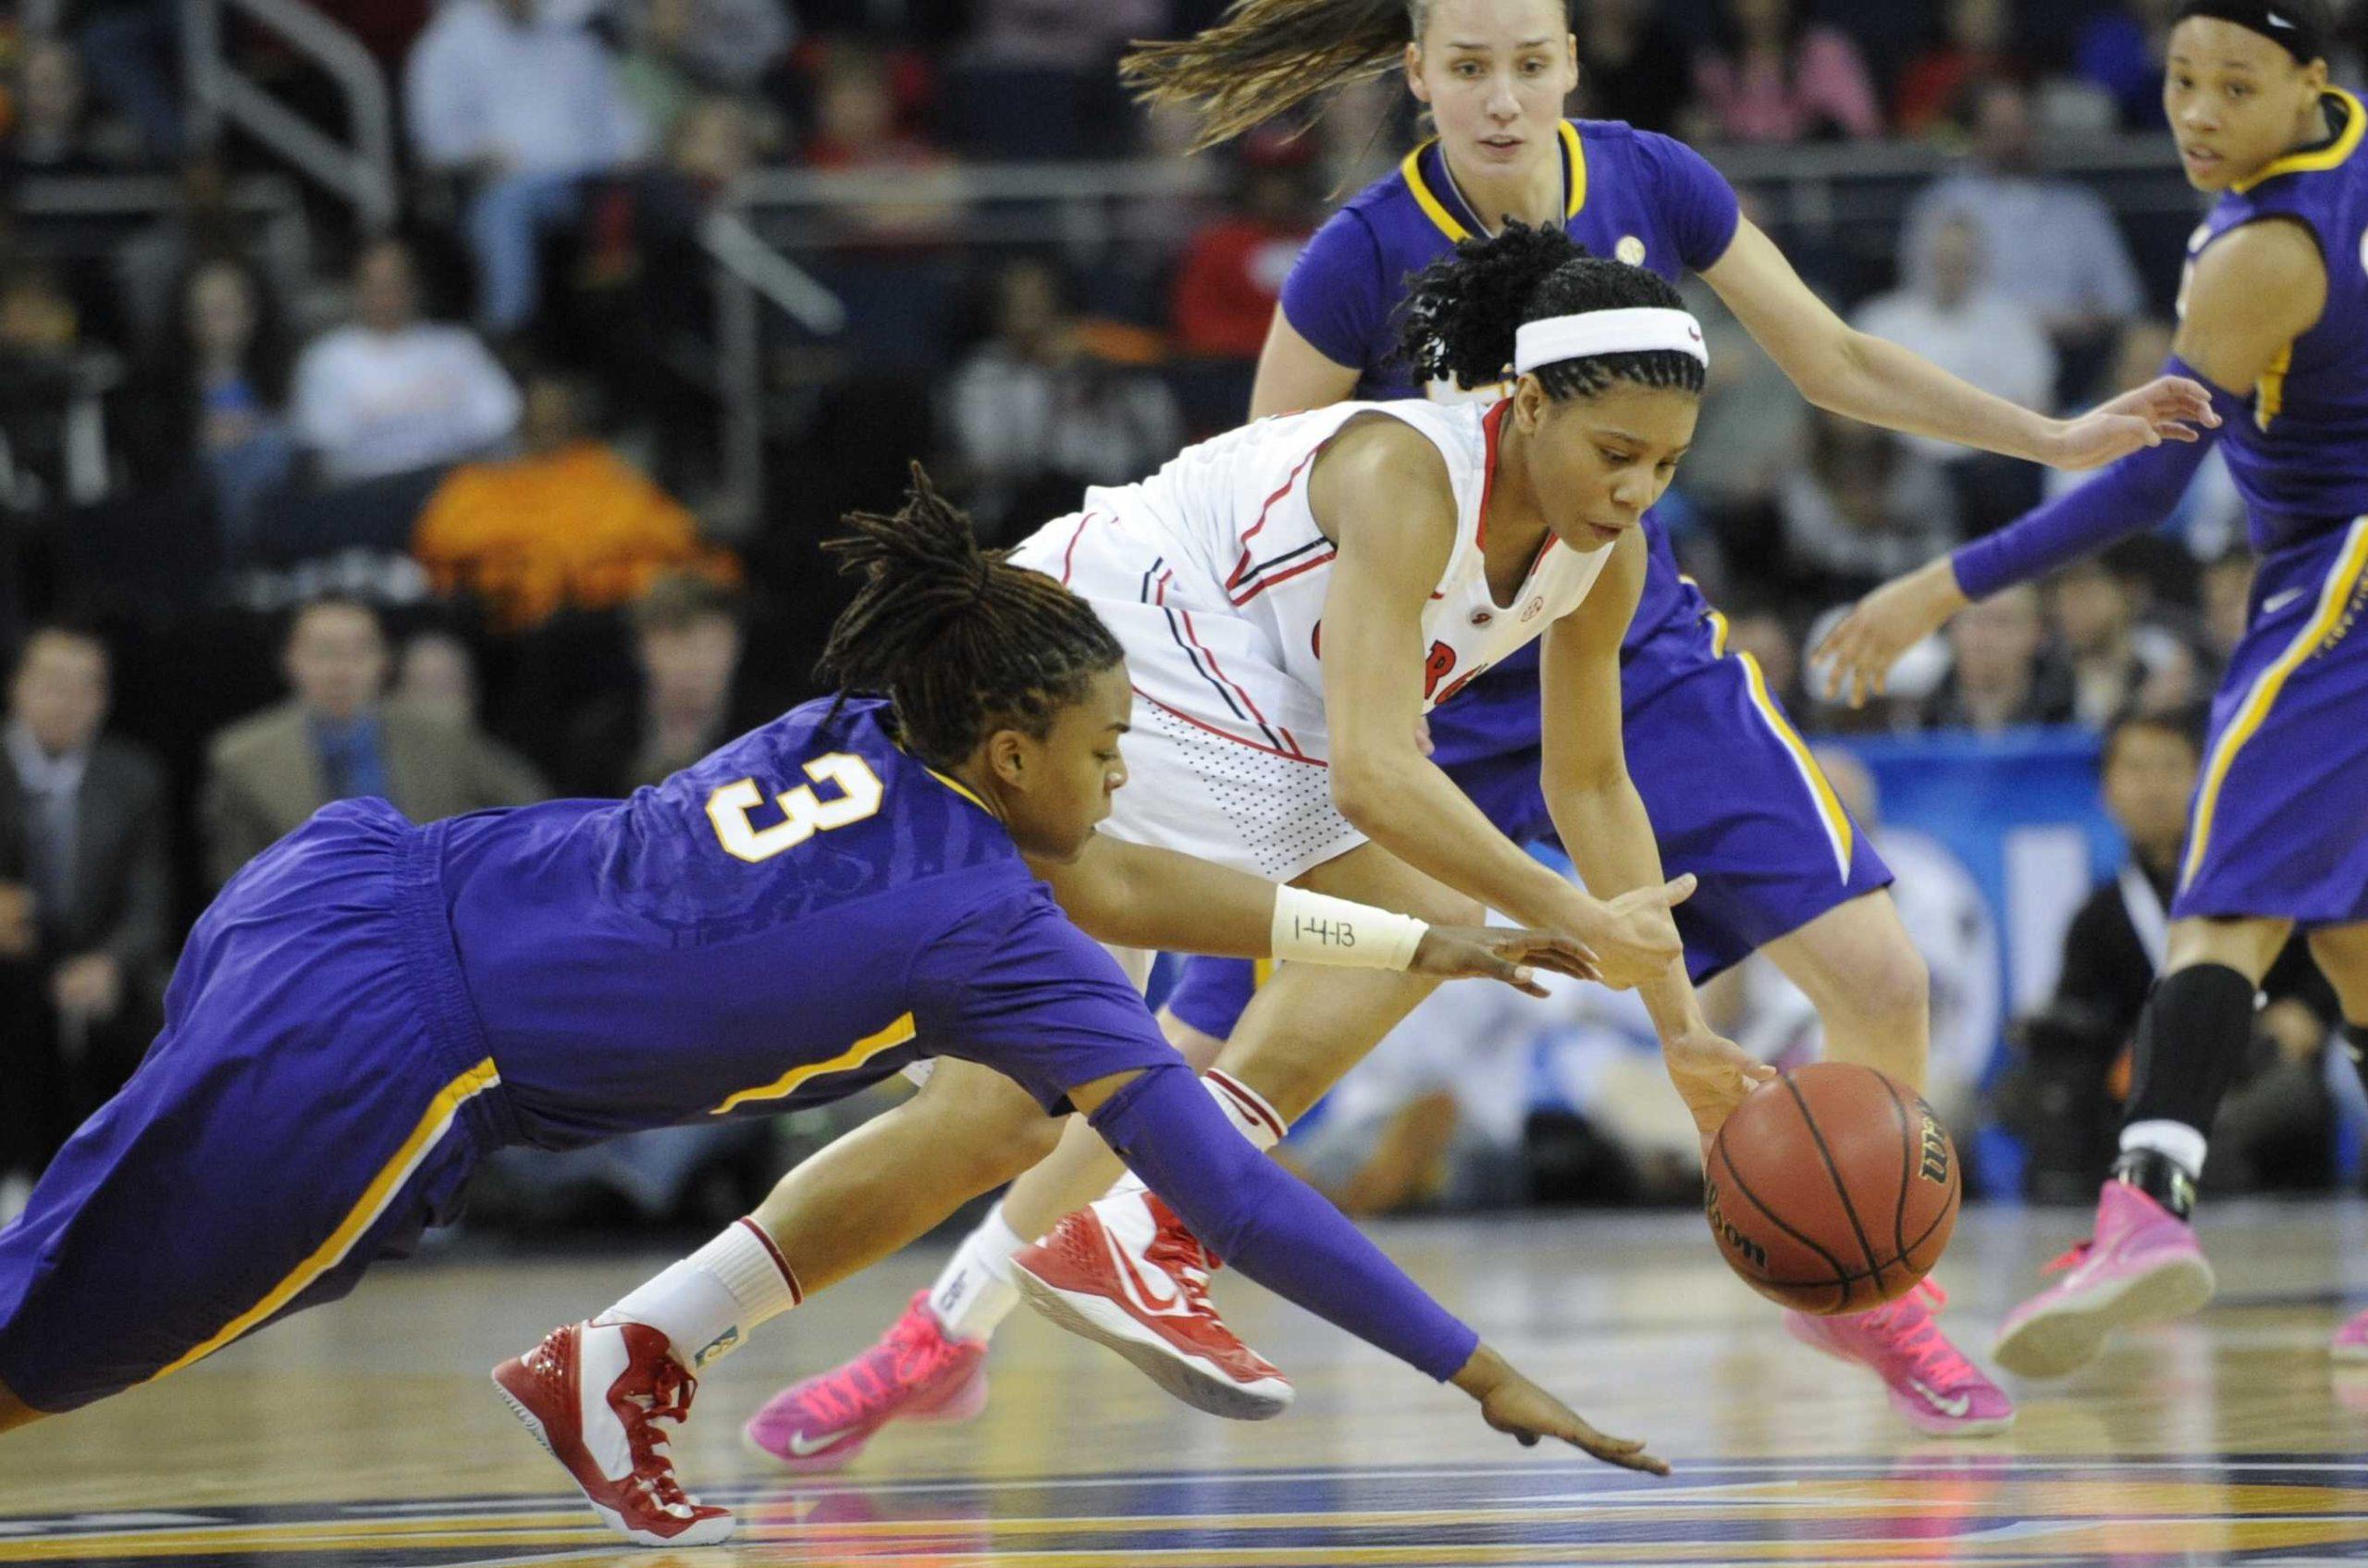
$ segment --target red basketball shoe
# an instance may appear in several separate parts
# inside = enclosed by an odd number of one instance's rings
[[[568,1471],[602,1521],[629,1539],[645,1546],[697,1546],[722,1542],[733,1534],[734,1517],[724,1508],[703,1505],[684,1490],[663,1449],[669,1436],[656,1425],[685,1418],[697,1383],[669,1353],[666,1336],[648,1325],[582,1323],[555,1329],[528,1354],[501,1363],[491,1374],[497,1388],[533,1437]]]
[[[1060,1326],[1113,1349],[1180,1400],[1210,1414],[1234,1419],[1266,1419],[1289,1406],[1295,1391],[1278,1370],[1242,1343],[1221,1320],[1205,1296],[1209,1272],[1218,1265],[1166,1204],[1146,1191],[1104,1199],[1066,1217],[1045,1240],[1015,1255],[1015,1281],[1030,1305]]]
[[[954,1422],[970,1419],[985,1407],[987,1340],[949,1336],[928,1306],[929,1290],[917,1291],[904,1314],[879,1341],[850,1363],[801,1382],[773,1396],[746,1425],[744,1434],[749,1445],[789,1470],[804,1473],[835,1472],[852,1462],[879,1430],[894,1419]]]

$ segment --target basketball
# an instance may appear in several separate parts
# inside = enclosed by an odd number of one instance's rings
[[[1830,1315],[1865,1311],[1901,1297],[1921,1281],[1942,1254],[1952,1233],[1961,1195],[1954,1144],[1922,1098],[1871,1068],[1820,1062],[1785,1073],[1750,1093],[1722,1126],[1713,1142],[1706,1185],[1707,1218],[1721,1253],[1734,1271],[1761,1294],[1805,1314]]]

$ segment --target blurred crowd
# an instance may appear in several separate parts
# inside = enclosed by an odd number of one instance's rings
[[[246,858],[327,800],[375,793],[420,819],[552,795],[624,793],[811,693],[809,664],[840,593],[814,546],[836,512],[888,500],[917,456],[1003,540],[1071,507],[1081,485],[1132,479],[1235,416],[1291,259],[1348,183],[1387,167],[1418,128],[1390,83],[1350,94],[1311,133],[1261,132],[1219,155],[1199,195],[1137,199],[1124,244],[1066,242],[1044,213],[1033,237],[980,241],[961,174],[1016,163],[1177,157],[1182,130],[1124,101],[1112,67],[1127,41],[1206,26],[1218,0],[315,0],[376,59],[399,106],[401,216],[380,228],[315,193],[302,198],[312,246],[275,243],[240,191],[274,155],[239,135],[202,136],[186,95],[179,0],[26,0],[0,30],[0,639],[10,667],[0,799],[0,1216],[68,1129],[126,1075],[154,1031],[179,933]],[[1713,156],[1756,145],[1916,139],[1947,168],[1846,244],[1790,241],[1810,280],[1855,322],[2019,402],[2066,410],[2138,384],[2162,364],[2188,218],[2136,221],[2089,183],[2044,172],[2042,151],[2110,130],[2152,130],[2169,0],[1589,0],[1578,21],[1584,112],[1686,136]],[[1807,652],[1834,606],[2022,511],[2066,476],[1832,420],[1807,407],[1698,290],[1716,342],[1700,440],[1665,509],[1684,556],[1808,732],[2080,726],[2113,736],[2107,782],[2144,764],[2161,782],[2243,623],[2250,576],[2239,506],[2214,463],[2165,530],[1965,613],[1864,711],[1824,702]],[[768,325],[760,377],[770,481],[755,519],[724,517],[709,221],[780,170],[857,177],[775,240],[849,311],[834,338]],[[2034,1025],[2012,1116],[2108,1093],[2132,1001],[2098,982]],[[324,125],[340,112],[327,83],[258,22],[228,31],[231,67]],[[2134,894],[2175,856],[2132,827]],[[2094,1164],[2058,1107],[2036,1144]],[[2353,7],[2337,78],[2356,82],[2368,7]]]

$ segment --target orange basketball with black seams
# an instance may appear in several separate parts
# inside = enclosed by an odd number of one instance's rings
[[[1762,1294],[1806,1314],[1831,1315],[1865,1311],[1907,1294],[1936,1265],[1953,1232],[1961,1195],[1957,1156],[1948,1134],[1921,1097],[1871,1068],[1822,1062],[1784,1073],[1748,1095],[1720,1130],[1711,1148],[1706,1184],[1707,1217],[1720,1251],[1738,1275]]]

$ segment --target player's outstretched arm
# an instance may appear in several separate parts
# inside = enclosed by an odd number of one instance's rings
[[[1098,835],[1069,863],[1032,863],[1073,921],[1095,939],[1115,945],[1224,957],[1284,959],[1400,969],[1437,978],[1486,978],[1545,995],[1529,970],[1536,967],[1580,979],[1597,978],[1592,955],[1577,943],[1539,932],[1475,927],[1427,926],[1410,918],[1290,888],[1174,851]],[[1386,945],[1402,934],[1412,943],[1400,955]]]
[[[1942,439],[2066,469],[2091,469],[2140,449],[2196,438],[2194,425],[2209,422],[2209,393],[2192,376],[2170,375],[2077,418],[2053,419],[1977,389],[1908,349],[1852,328],[1810,290],[1765,232],[1745,219],[1725,255],[1701,274],[1749,333],[1809,401],[1827,410],[1886,428]]]
[[[1530,1444],[1553,1437],[1610,1463],[1661,1475],[1669,1467],[1636,1441],[1604,1435],[1519,1373],[1402,1272],[1326,1201],[1234,1131],[1188,1068],[1179,1064],[1104,1078],[1068,1092],[1102,1136],[1198,1236],[1252,1278],[1440,1381],[1450,1381],[1480,1402],[1484,1420]]]
[[[1880,587],[1858,603],[1819,646],[1811,660],[1826,663],[1825,692],[1857,706],[1882,691],[1890,670],[1906,649],[1940,628],[1958,609],[2016,583],[2035,579],[2124,537],[2159,525],[2184,495],[2210,444],[2201,441],[2133,451],[2092,482],[2041,506],[2005,527]],[[2167,370],[2192,373],[2213,401],[2203,424],[2214,430],[2252,414],[2248,401],[2226,389],[2254,387],[2294,340],[2316,323],[2327,295],[2325,265],[2310,236],[2291,224],[2262,221],[2233,230],[2202,253],[2188,286],[2188,307]]]
[[[1545,722],[1541,775],[1549,814],[1587,885],[1610,900],[1607,907],[1622,920],[1657,933],[1669,951],[1658,971],[1637,986],[1663,1044],[1666,1067],[1707,1145],[1735,1105],[1774,1073],[1709,1028],[1689,978],[1669,907],[1693,886],[1691,877],[1667,883],[1652,825],[1624,761],[1619,650],[1643,585],[1646,540],[1634,530],[1614,547],[1614,556],[1588,598],[1548,631],[1542,668]]]

